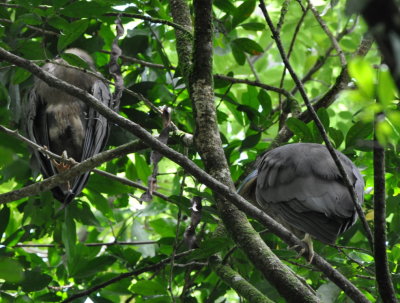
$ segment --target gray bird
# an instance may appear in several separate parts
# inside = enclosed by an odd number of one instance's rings
[[[58,89],[49,86],[40,79],[35,79],[34,88],[30,91],[27,127],[27,133],[29,138],[40,145],[44,146],[54,153],[67,157],[71,157],[78,162],[85,160],[100,152],[107,142],[109,131],[108,121],[104,117],[77,98],[70,95]],[[76,69],[67,67],[68,63],[59,57],[54,63],[47,63],[42,68],[60,79],[78,87],[90,93],[106,106],[111,107],[112,98],[107,85],[97,77]],[[88,180],[89,172],[88,172],[67,183],[52,189],[53,196],[64,204],[68,203],[83,190]],[[46,179],[68,168],[63,164],[49,159],[35,149],[34,156],[39,164],[41,172]],[[74,48],[65,51],[65,53],[76,55],[86,62],[91,70],[95,72],[94,62],[88,53],[82,50]]]
[[[310,236],[324,243],[331,244],[335,243],[337,237],[353,225],[357,218],[357,213],[348,189],[344,184],[341,175],[328,150],[324,145],[309,143],[296,143],[279,147],[267,152],[262,158],[257,169],[248,175],[238,189],[239,194],[253,202],[257,203],[264,211],[299,237],[303,237],[309,249],[310,263],[313,256],[313,248]],[[349,158],[340,152],[336,151],[357,194],[360,206],[363,202],[363,195],[364,181],[359,171]]]

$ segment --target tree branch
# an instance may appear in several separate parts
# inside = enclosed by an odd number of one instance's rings
[[[205,166],[207,172],[216,179],[233,190],[234,186],[230,174],[230,170],[222,146],[218,125],[214,99],[212,69],[213,46],[212,41],[213,36],[212,19],[212,0],[194,0],[195,23],[194,27],[193,66],[189,81],[189,90],[193,105],[196,127],[194,138],[195,145]],[[302,284],[283,263],[276,256],[251,226],[246,216],[226,198],[216,195],[217,208],[226,228],[236,243],[243,248],[243,252],[247,255],[249,260],[262,272],[264,276],[288,302],[319,302],[312,292]],[[234,288],[240,285],[229,284]],[[240,293],[242,289],[234,289]]]
[[[24,198],[28,196],[33,196],[62,184],[92,169],[100,164],[125,155],[129,153],[135,152],[146,147],[140,142],[134,141],[123,145],[122,145],[114,149],[102,152],[78,164],[66,171],[41,181],[13,191],[2,194],[0,194],[0,204],[2,204]]]
[[[123,17],[132,18],[138,19],[150,22],[152,23],[163,24],[170,26],[191,36],[192,35],[191,31],[184,27],[179,24],[167,20],[154,18],[153,17],[145,16],[139,14],[127,13],[108,13],[104,15],[106,16],[110,16],[115,17],[119,16]]]
[[[158,244],[158,242],[156,241],[116,241],[114,242],[94,243],[82,243],[83,245],[88,247],[109,246],[119,245],[124,246],[146,245],[154,244]],[[13,246],[11,247],[16,248],[21,248],[30,247],[43,248],[56,247],[60,245],[56,244],[58,245],[52,244],[24,244],[20,243]]]
[[[388,263],[387,253],[386,218],[386,201],[385,178],[385,150],[375,137],[374,142],[373,154],[374,172],[374,236],[375,244],[374,249],[375,265],[376,279],[380,295],[383,302],[388,303],[396,303],[397,301]],[[377,118],[379,119],[379,114]]]
[[[245,79],[240,79],[227,76],[219,74],[215,74],[213,78],[228,81],[231,83],[236,84],[240,83],[241,84],[245,84],[262,88],[268,91],[272,91],[283,95],[290,100],[295,100],[295,98],[291,93],[284,89],[265,84],[258,81],[253,81]]]
[[[213,269],[223,282],[233,289],[241,296],[249,302],[254,303],[275,303],[267,297],[251,284],[242,276],[234,270],[229,266],[222,263],[220,258],[216,257],[212,257],[210,260],[210,264]]]

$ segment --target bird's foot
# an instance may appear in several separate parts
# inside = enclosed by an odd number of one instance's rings
[[[68,158],[67,151],[64,151],[61,156],[62,160],[59,162],[55,161],[57,160],[52,159],[52,162],[55,167],[59,173],[62,172],[63,172],[71,168],[71,167],[72,166],[64,161],[69,159]]]
[[[313,243],[310,235],[306,233],[304,239],[303,237],[302,242],[307,246],[305,247],[302,246],[302,247],[297,256],[296,257],[296,258],[300,258],[302,256],[306,254],[308,254],[307,260],[310,265],[314,257]],[[289,248],[294,249],[295,249],[299,247],[301,245],[295,245]]]
[[[57,160],[52,159],[52,163],[56,169],[58,173],[61,173],[70,169],[72,166],[65,161],[68,160],[69,160],[68,155],[66,150],[64,150],[61,156],[62,160],[59,162],[55,161]],[[66,184],[61,186],[62,187],[68,192],[72,193],[72,191],[70,181],[66,181],[68,182]]]

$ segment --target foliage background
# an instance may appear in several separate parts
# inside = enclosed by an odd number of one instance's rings
[[[61,205],[47,192],[2,205],[0,212],[0,296],[4,302],[57,302],[130,271],[144,271],[106,286],[76,300],[82,302],[237,302],[244,300],[224,282],[206,259],[217,252],[236,271],[276,303],[284,301],[230,238],[218,228],[220,220],[211,191],[170,160],[163,158],[159,164],[157,190],[162,196],[154,196],[152,202],[139,202],[143,191],[94,173],[83,193],[63,211],[57,211]],[[330,40],[304,1],[269,1],[268,10],[280,30],[280,36],[285,49],[290,52],[290,62],[298,75],[305,77],[309,71],[315,69],[314,73],[304,81],[307,93],[315,104],[331,95],[331,102],[319,109],[318,113],[334,146],[350,157],[362,171],[366,184],[366,199],[363,207],[368,221],[373,225],[373,172],[371,147],[374,113],[384,112],[386,117],[377,124],[377,136],[385,146],[386,160],[388,247],[389,264],[396,291],[400,293],[399,273],[400,247],[398,231],[400,227],[398,153],[400,121],[396,88],[374,45],[362,58],[354,57],[363,41],[367,28],[360,17],[345,14],[345,2],[332,3],[320,0],[312,2],[337,40],[347,60],[351,80],[341,86],[337,85],[347,66],[342,66]],[[157,135],[162,130],[162,118],[143,99],[150,100],[156,107],[167,106],[172,108],[172,120],[181,131],[191,134],[196,128],[183,70],[178,68],[177,44],[174,27],[158,21],[165,20],[172,21],[169,2],[163,1],[137,1],[133,4],[123,1],[17,0],[0,4],[0,46],[40,65],[69,47],[79,47],[91,53],[99,70],[106,78],[111,79],[108,69],[109,53],[115,34],[115,11],[130,14],[121,17],[126,33],[119,44],[125,57],[121,61],[125,87],[143,96],[138,98],[124,92],[119,113]],[[306,110],[290,76],[282,77],[284,68],[281,58],[256,2],[252,0],[240,1],[216,0],[213,5],[215,98],[220,133],[233,180],[239,180],[260,154],[273,144],[282,142],[323,142],[314,123],[297,115]],[[374,274],[374,260],[360,222],[338,240],[338,246],[327,246],[315,241],[315,250],[337,268],[373,302],[379,301]],[[33,78],[29,72],[3,61],[0,66],[0,124],[13,129],[21,129],[25,118],[24,106]],[[13,137],[0,132],[0,194],[40,181],[42,177],[31,167],[29,148]],[[295,259],[296,252],[286,249],[286,244],[255,220],[250,221],[275,254],[316,290],[324,302],[348,302],[348,297],[336,286],[303,259]],[[152,172],[149,148],[103,164],[99,169],[146,185]],[[179,254],[187,250],[183,234],[190,223],[191,201],[194,196],[204,196],[201,221],[197,228],[197,241],[200,248],[182,257]],[[203,167],[194,146],[185,147],[178,135],[173,135],[168,144]],[[132,135],[114,125],[109,143],[111,148],[135,139]],[[293,132],[293,136],[282,137],[278,130],[285,125]],[[289,100],[277,91],[292,92],[294,97]],[[159,262],[172,256],[173,261]],[[279,89],[274,91],[262,83]]]

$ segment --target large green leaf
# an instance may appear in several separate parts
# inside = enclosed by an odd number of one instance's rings
[[[262,52],[263,54],[263,48],[256,42],[255,41],[248,38],[237,38],[231,42],[233,48],[233,46],[251,55],[260,55]]]
[[[296,118],[292,117],[291,117],[286,120],[286,124],[290,130],[302,140],[302,141],[307,142],[312,142],[312,138],[313,138],[312,134],[310,130],[304,122]]]
[[[362,121],[358,121],[350,128],[346,136],[345,142],[346,144],[346,148],[349,148],[354,147],[361,144],[362,143],[361,141],[365,139],[370,135],[372,134],[373,128],[373,124],[371,123],[366,123]]]
[[[22,288],[23,291],[27,292],[38,291],[43,289],[52,281],[52,277],[46,274],[35,271],[25,271],[24,274],[24,279],[21,284]]]
[[[71,23],[67,29],[65,29],[65,30],[58,40],[57,48],[60,53],[63,50],[82,35],[87,29],[89,24],[89,20],[83,19]]]
[[[0,257],[0,279],[2,279],[8,282],[13,283],[17,283],[21,281],[24,277],[23,269],[20,263],[10,258],[4,257]]]
[[[129,290],[136,294],[148,296],[162,295],[166,295],[167,291],[164,285],[162,285],[156,281],[146,280],[142,280],[138,281],[129,287]]]
[[[239,24],[245,20],[252,14],[254,10],[256,5],[256,1],[254,0],[246,0],[238,7],[236,9],[233,15],[232,24],[232,28],[234,28]]]

